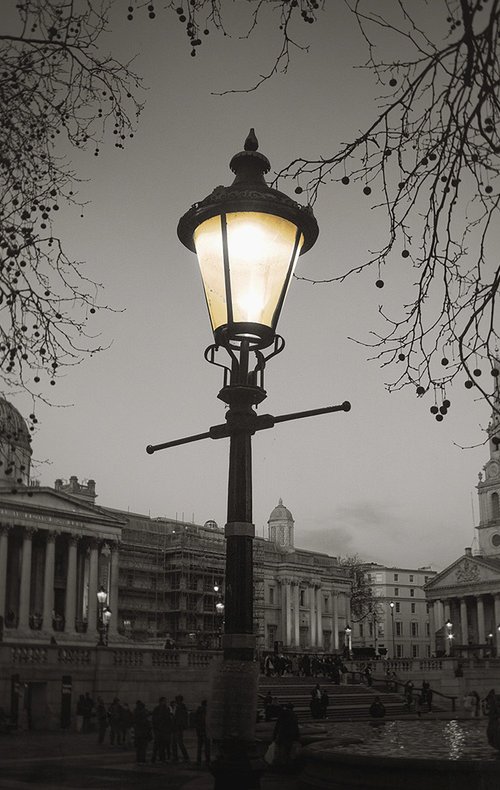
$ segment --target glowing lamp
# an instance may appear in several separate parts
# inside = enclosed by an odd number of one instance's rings
[[[269,159],[257,151],[258,143],[252,128],[243,150],[231,159],[230,168],[235,175],[234,183],[228,187],[219,186],[205,199],[193,205],[179,222],[177,231],[180,241],[189,249],[197,254],[209,314],[216,344],[237,347],[246,340],[252,348],[264,348],[274,341],[278,321],[299,255],[310,249],[318,237],[318,226],[310,208],[302,206],[284,194],[267,186],[263,176],[270,170]]]
[[[97,594],[97,598],[100,605],[103,607],[107,600],[107,594],[104,588],[101,586],[98,591]]]

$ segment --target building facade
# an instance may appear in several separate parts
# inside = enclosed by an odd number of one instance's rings
[[[500,427],[500,390],[497,376],[495,407],[487,430],[489,456],[480,474],[477,488],[479,503],[479,523],[476,527],[475,548],[467,547],[463,555],[434,578],[426,587],[426,596],[429,604],[433,647],[437,654],[452,654],[463,657],[474,656],[481,657],[495,655],[500,657]]]
[[[376,654],[396,658],[426,658],[431,656],[430,620],[424,587],[437,573],[431,567],[424,567],[415,569],[380,565],[376,563],[362,563],[366,584],[372,589],[373,605],[360,622],[352,622],[352,647],[372,648]]]

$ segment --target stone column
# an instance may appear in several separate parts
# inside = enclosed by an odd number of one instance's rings
[[[89,576],[88,603],[88,619],[87,634],[94,635],[97,630],[97,601],[98,579],[98,540],[92,539],[90,543]]]
[[[286,603],[286,612],[285,619],[286,627],[285,644],[289,647],[292,643],[292,615],[291,606],[292,602],[291,593],[291,583],[288,579],[285,586],[286,591],[285,595]]]
[[[434,606],[434,602],[429,602],[429,625],[430,647],[430,651],[431,655],[436,655],[436,627]]]
[[[317,624],[317,646],[322,649],[323,646],[323,639],[322,616],[322,590],[320,586],[315,588],[316,598],[316,602]]]
[[[5,618],[6,612],[5,610],[6,606],[7,580],[7,569],[8,547],[8,534],[10,526],[4,524],[0,524],[0,616]]]
[[[315,611],[315,590],[314,586],[310,586],[309,589],[310,618],[310,647],[316,647],[317,643],[317,639],[316,632],[317,621]]]
[[[298,582],[294,586],[294,639],[293,643],[295,647],[300,647],[300,587]]]
[[[68,535],[68,556],[65,601],[65,632],[71,634],[75,633],[76,605],[77,581],[77,544],[78,540],[77,536],[72,535]]]
[[[479,595],[477,598],[477,611],[478,633],[478,644],[485,644],[486,639],[485,638],[486,628],[485,630],[484,609],[483,598]]]
[[[495,622],[494,626],[495,632],[496,656],[500,658],[500,627],[500,593],[496,593],[494,596],[494,612]]]
[[[23,536],[23,540],[21,562],[20,591],[19,608],[19,628],[24,629],[29,629],[30,588],[31,574],[32,544],[32,540],[35,530],[32,528],[25,528]]]
[[[332,626],[333,635],[332,645],[334,650],[339,650],[339,639],[338,610],[338,596],[336,592],[332,592],[332,611],[333,609]]]
[[[110,566],[110,583],[109,587],[110,591],[109,602],[109,608],[112,614],[109,625],[108,636],[110,637],[117,634],[119,621],[118,616],[118,592],[119,570],[119,556],[118,543],[111,543]]]
[[[461,642],[464,646],[468,644],[468,624],[467,607],[467,603],[465,598],[460,598],[460,612]]]
[[[53,628],[54,590],[55,551],[55,544],[57,533],[54,531],[46,531],[46,538],[44,576],[43,607],[43,621],[42,626],[43,630],[52,632]]]

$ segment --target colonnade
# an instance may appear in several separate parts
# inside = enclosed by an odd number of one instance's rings
[[[41,631],[52,635],[56,632],[63,632],[70,637],[84,631],[93,640],[98,628],[98,612],[97,591],[102,584],[108,595],[108,606],[113,614],[109,626],[110,635],[116,633],[118,616],[118,541],[90,536],[77,535],[68,531],[0,524],[0,615],[6,628],[15,630],[25,635],[31,631]],[[36,561],[34,564],[34,541],[36,541]]]
[[[330,650],[339,650],[339,608],[338,593],[334,590],[325,590],[319,581],[310,582],[306,585],[298,580],[287,577],[277,579],[281,586],[281,610],[282,616],[281,631],[284,644],[290,648],[300,648],[300,638],[301,620],[306,616],[306,625],[308,629],[308,647],[320,650],[325,649],[324,640],[324,631],[331,631],[331,637]],[[328,607],[323,606],[325,596],[328,598]],[[304,602],[301,607],[301,592],[304,592]],[[348,597],[344,609],[348,606]],[[346,610],[347,620],[349,615]]]
[[[431,643],[431,652],[435,654],[436,650],[436,633],[441,630],[445,643],[445,651],[448,656],[454,649],[473,647],[477,646],[479,652],[484,652],[484,645],[496,649],[496,656],[500,656],[500,592],[496,593],[473,593],[460,597],[446,598],[429,602],[429,616]]]

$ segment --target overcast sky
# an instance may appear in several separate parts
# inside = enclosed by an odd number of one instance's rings
[[[147,456],[145,446],[197,432],[224,421],[224,407],[216,397],[222,383],[219,369],[205,363],[202,351],[213,341],[196,260],[176,239],[177,220],[193,202],[206,196],[218,184],[230,184],[229,158],[240,149],[251,126],[255,128],[262,150],[276,171],[298,154],[324,155],[355,134],[373,111],[377,91],[368,72],[355,68],[365,57],[358,31],[339,3],[329,5],[319,24],[299,26],[299,40],[310,44],[309,54],[295,51],[287,76],[277,76],[253,93],[212,94],[226,89],[246,87],[270,66],[279,39],[268,26],[247,42],[211,33],[192,59],[182,27],[171,14],[128,23],[121,4],[108,45],[122,59],[137,54],[135,67],[147,84],[146,105],[136,134],[123,152],[105,145],[99,158],[84,154],[73,162],[81,178],[80,196],[91,201],[84,214],[62,212],[59,230],[74,258],[87,261],[89,275],[104,283],[107,302],[124,310],[96,320],[109,349],[68,372],[49,393],[62,408],[36,407],[40,428],[34,439],[34,456],[43,461],[35,472],[45,486],[72,475],[97,480],[98,504],[203,523],[210,518],[225,523],[228,440],[208,440]],[[486,447],[465,451],[456,446],[480,443],[490,411],[459,383],[448,394],[453,406],[441,425],[429,413],[430,400],[417,399],[411,390],[389,395],[384,386],[388,374],[367,359],[369,352],[346,338],[365,338],[377,326],[378,304],[405,300],[404,283],[387,281],[384,293],[375,287],[372,272],[337,286],[293,282],[278,329],[286,341],[285,352],[270,362],[266,371],[267,398],[260,411],[276,414],[351,401],[352,411],[284,424],[254,437],[254,521],[260,535],[280,496],[295,516],[295,545],[339,555],[357,553],[367,560],[410,567],[430,565],[438,570],[460,556],[473,539],[477,475],[488,456]],[[321,229],[318,244],[300,259],[297,274],[322,277],[362,261],[380,238],[378,221],[359,188],[326,187],[314,209]],[[27,413],[21,397],[14,404]]]

